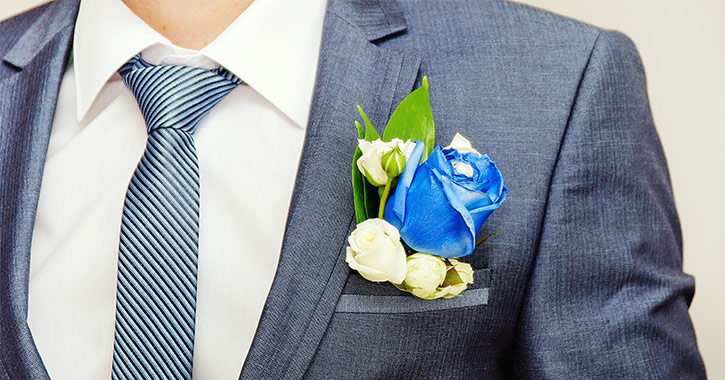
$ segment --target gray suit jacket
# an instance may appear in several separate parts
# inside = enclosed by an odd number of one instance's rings
[[[514,3],[498,0],[329,0],[314,97],[278,269],[242,374],[241,379],[535,379],[678,379],[706,377],[687,310],[694,292],[694,281],[681,270],[681,237],[664,156],[652,121],[643,70],[636,49],[627,37]],[[438,141],[446,143],[459,131],[499,164],[510,192],[507,201],[485,225],[483,233],[502,231],[467,258],[478,272],[473,289],[459,299],[424,301],[403,295],[389,285],[366,282],[342,260],[348,234],[354,226],[349,162],[356,143],[356,104],[362,105],[375,125],[382,126],[396,106],[425,76],[429,77]],[[48,377],[26,322],[31,237],[45,157],[60,82],[70,54],[77,0],[58,0],[0,24],[0,379],[44,379]]]

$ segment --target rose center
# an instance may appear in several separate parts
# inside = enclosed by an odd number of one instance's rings
[[[453,161],[451,164],[456,171],[458,173],[465,176],[470,178],[474,176],[474,171],[472,167],[467,163],[460,161]]]
[[[383,231],[377,228],[373,227],[369,227],[361,229],[357,236],[356,241],[359,247],[362,251],[367,252],[373,251],[379,248],[385,241],[386,236]]]

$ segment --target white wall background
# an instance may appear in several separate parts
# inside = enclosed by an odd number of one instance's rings
[[[683,228],[685,249],[684,258],[685,271],[695,276],[697,286],[696,295],[690,310],[695,326],[700,347],[711,379],[725,379],[725,220],[725,77],[725,0],[521,0],[519,1],[606,28],[619,30],[630,36],[639,48],[648,76],[649,92],[655,120],[669,162],[676,200]],[[40,3],[44,0],[1,0],[0,5],[0,20]]]

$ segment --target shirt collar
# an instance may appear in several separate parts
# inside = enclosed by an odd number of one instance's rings
[[[167,39],[147,25],[119,0],[82,0],[76,24],[73,57],[76,83],[77,115],[78,120],[85,118],[104,85],[115,75],[118,68],[139,52],[144,51],[144,58],[153,63],[171,63],[178,58],[187,64],[202,67],[220,64],[241,78],[299,126],[304,128],[307,122],[314,86],[326,0],[299,1],[291,0],[257,0],[219,36],[207,46],[199,51],[187,50],[174,45]]]

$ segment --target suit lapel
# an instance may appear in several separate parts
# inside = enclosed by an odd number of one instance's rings
[[[354,225],[351,180],[351,158],[357,142],[357,132],[353,122],[358,117],[356,105],[361,105],[380,132],[395,105],[411,91],[418,74],[419,58],[379,47],[371,42],[405,30],[404,21],[395,1],[329,1],[324,25],[317,77],[308,127],[292,200],[278,269],[254,339],[241,374],[241,379],[297,379],[303,376],[323,336],[349,272],[343,256],[347,236]]]
[[[40,189],[43,168],[60,84],[70,50],[73,26],[77,11],[77,0],[58,0],[21,17],[35,18],[30,27],[19,31],[6,23],[0,31],[3,35],[17,34],[17,42],[3,55],[0,70],[0,224],[0,312],[0,374],[3,368],[10,379],[42,379],[48,376],[32,339],[27,323],[28,288],[31,238]]]

